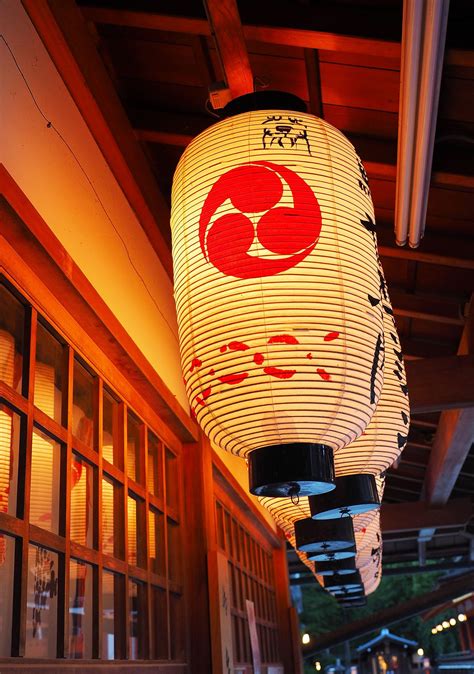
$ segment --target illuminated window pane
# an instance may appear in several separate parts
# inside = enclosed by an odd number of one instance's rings
[[[120,659],[123,655],[123,624],[122,617],[124,613],[124,578],[116,574],[104,570],[102,576],[102,658],[107,660]]]
[[[58,581],[58,554],[44,548],[30,545],[28,556],[27,609],[25,653],[26,657],[35,658],[56,658],[57,640]]]
[[[170,579],[178,583],[181,579],[181,552],[182,554],[180,543],[180,529],[178,525],[168,518],[168,525],[167,529],[168,541],[169,571]]]
[[[93,569],[91,565],[74,560],[70,560],[69,598],[69,657],[73,659],[86,658],[92,658],[93,618]]]
[[[60,444],[41,432],[36,428],[33,433],[32,446],[31,480],[30,503],[30,523],[51,531],[58,534],[59,514],[59,492],[61,448]]]
[[[42,324],[38,322],[37,334],[36,357],[34,392],[34,404],[45,413],[57,422],[61,423],[63,379],[63,372],[65,360],[64,353],[64,347]]]
[[[166,593],[164,589],[156,586],[152,586],[151,591],[151,599],[152,607],[151,615],[152,625],[151,633],[152,637],[151,646],[151,659],[168,659],[168,637],[167,612]]]
[[[146,586],[142,583],[131,580],[129,582],[129,659],[133,660],[146,658],[146,635],[147,631],[146,626]]]
[[[118,403],[108,391],[104,388],[103,395],[103,429],[102,450],[103,456],[108,462],[116,464],[119,468],[123,468],[123,461],[120,460],[119,451],[120,446],[118,432],[119,431],[118,418],[119,407]]]
[[[73,400],[73,435],[90,447],[94,446],[94,400],[95,378],[75,359],[74,365]]]
[[[136,499],[129,495],[127,504],[128,520],[128,560],[130,564],[145,567],[146,563],[145,551],[146,543],[144,521],[144,504],[141,500]]]
[[[72,540],[85,546],[93,547],[93,514],[94,510],[93,471],[93,467],[80,457],[73,453],[71,469],[71,505],[70,536]]]
[[[122,511],[122,499],[121,488],[109,478],[103,476],[102,485],[102,551],[107,554],[123,558],[123,528],[120,524],[120,514]]]
[[[166,487],[166,498],[167,504],[173,508],[178,509],[178,482],[177,459],[175,455],[170,450],[166,449],[165,454]]]
[[[24,307],[4,285],[0,283],[0,380],[20,393],[22,388],[24,337]]]
[[[141,423],[128,411],[127,418],[127,473],[129,478],[138,482],[141,482],[141,446],[140,437]]]
[[[164,533],[164,518],[162,513],[154,509],[150,508],[149,515],[149,553],[151,564],[151,570],[155,573],[164,576],[165,574],[165,556]]]
[[[11,653],[12,621],[12,614],[14,595],[15,545],[15,539],[2,533],[0,535],[0,587],[2,588],[0,594],[0,657],[9,657]]]
[[[161,495],[161,488],[160,479],[161,475],[160,454],[160,444],[157,437],[149,431],[148,436],[148,471],[147,475],[148,489],[150,493],[157,496]]]
[[[0,404],[0,511],[11,515],[16,516],[17,493],[18,465],[18,461],[20,450],[20,439],[21,419],[15,412],[6,406]]]

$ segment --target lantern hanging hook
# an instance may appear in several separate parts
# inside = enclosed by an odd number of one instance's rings
[[[300,489],[300,485],[296,484],[291,486],[288,492],[289,497],[290,496],[292,504],[298,507],[300,499],[299,495]]]

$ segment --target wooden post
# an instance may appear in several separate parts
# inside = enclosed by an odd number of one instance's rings
[[[299,674],[303,674],[303,663],[301,653],[299,631],[299,623],[297,613],[295,609],[291,604],[286,546],[286,542],[282,535],[280,548],[274,550],[275,579],[275,584],[277,595],[278,617],[280,632],[280,639],[279,641],[281,658],[284,665],[284,671]]]
[[[183,445],[184,527],[188,533],[185,558],[186,574],[185,588],[187,616],[187,623],[189,627],[188,643],[189,665],[190,671],[213,672],[211,652],[211,633],[207,559],[208,549],[215,548],[213,517],[213,494],[211,449],[207,440],[203,439],[199,443]]]

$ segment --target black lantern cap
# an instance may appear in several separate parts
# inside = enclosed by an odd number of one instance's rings
[[[249,478],[249,489],[252,494],[259,496],[282,497],[298,497],[324,493],[334,488],[334,471],[333,452],[331,448],[325,445],[306,443],[290,443],[286,444],[268,446],[253,450],[248,456]]]
[[[221,117],[226,118],[249,111],[273,109],[280,110],[286,110],[296,112],[307,112],[307,106],[305,102],[296,95],[286,92],[274,90],[262,90],[243,95],[232,100],[224,107],[220,114]]]
[[[355,584],[350,586],[342,586],[339,588],[324,588],[332,595],[336,598],[358,596],[364,592],[364,588],[362,584],[357,585]]]
[[[346,559],[329,561],[320,561],[315,564],[315,570],[317,574],[324,576],[330,576],[334,574],[346,575],[351,574],[356,570],[355,557],[350,557]]]
[[[356,549],[354,545],[349,548],[342,549],[335,551],[325,551],[307,552],[307,557],[309,561],[320,562],[333,562],[343,560],[354,559],[356,554]]]
[[[338,477],[334,480],[336,487],[331,493],[312,497],[309,500],[312,517],[317,520],[323,520],[356,515],[376,509],[380,507],[380,501],[374,476],[370,474],[357,474]]]
[[[307,552],[320,552],[324,553],[342,550],[355,545],[354,531],[351,518],[347,518],[329,521],[316,521],[310,518],[295,521],[295,529],[296,547],[301,550]]]
[[[354,588],[360,589],[361,583],[361,577],[359,572],[356,571],[350,574],[336,574],[324,578],[324,588],[330,591],[345,590],[349,591]]]

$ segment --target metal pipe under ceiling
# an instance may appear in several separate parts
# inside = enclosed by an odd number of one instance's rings
[[[424,233],[432,166],[434,139],[437,119],[440,87],[445,45],[449,0],[404,0],[403,19],[400,97],[395,216],[396,243],[402,247],[408,241],[410,247],[417,248]]]

